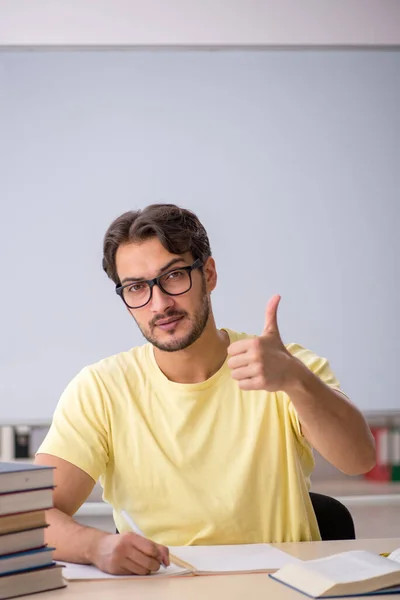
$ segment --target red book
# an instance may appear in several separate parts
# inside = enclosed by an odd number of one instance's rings
[[[365,478],[372,481],[376,481],[387,482],[391,480],[391,466],[389,460],[389,432],[387,427],[371,427],[371,431],[374,437],[376,446],[376,464],[369,472],[365,474]]]

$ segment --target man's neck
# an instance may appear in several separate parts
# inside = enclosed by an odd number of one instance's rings
[[[224,331],[217,329],[214,320],[211,318],[202,334],[196,342],[186,349],[174,352],[167,352],[154,348],[154,353],[155,359],[159,368],[170,381],[181,383],[198,383],[207,380],[221,368],[227,356],[227,349],[230,343],[228,334]]]

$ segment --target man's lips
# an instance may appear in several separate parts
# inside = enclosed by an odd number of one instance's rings
[[[178,316],[176,317],[171,317],[171,318],[156,322],[156,326],[160,327],[163,329],[171,329],[177,322],[183,318],[183,316]]]

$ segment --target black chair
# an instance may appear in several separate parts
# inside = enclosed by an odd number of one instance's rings
[[[353,519],[348,509],[341,502],[334,498],[318,493],[310,492],[310,496],[320,531],[322,541],[335,540],[356,539]]]

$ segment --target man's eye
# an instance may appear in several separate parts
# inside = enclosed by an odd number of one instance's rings
[[[134,284],[130,286],[129,285],[128,291],[133,293],[142,291],[144,290],[146,286],[143,284]]]
[[[185,276],[185,272],[181,270],[177,270],[168,274],[167,278],[170,279],[178,279],[184,276]]]

